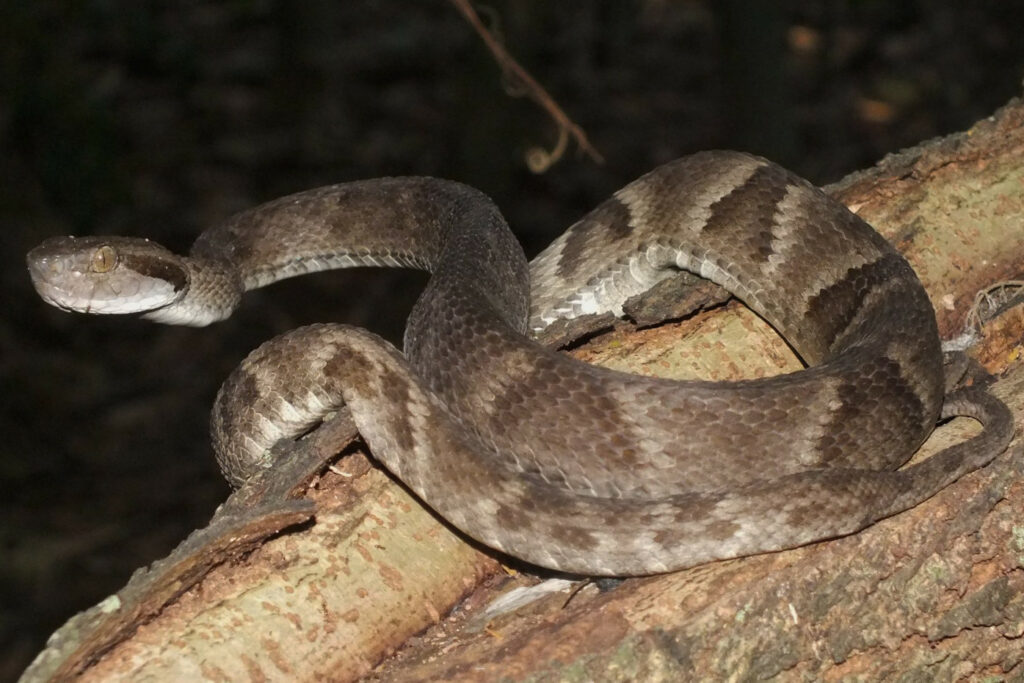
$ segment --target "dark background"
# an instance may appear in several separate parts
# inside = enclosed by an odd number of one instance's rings
[[[183,252],[202,228],[255,203],[297,190],[357,178],[404,174],[440,175],[471,183],[496,198],[531,255],[616,188],[660,163],[705,147],[733,147],[766,154],[818,183],[830,182],[904,146],[968,127],[1018,93],[1024,69],[1024,2],[881,1],[735,2],[644,0],[496,1],[480,9],[485,21],[588,135],[607,161],[602,167],[572,150],[544,176],[527,171],[522,156],[533,145],[553,146],[557,132],[547,116],[528,101],[511,97],[495,63],[471,29],[446,0],[160,2],[6,2],[0,30],[0,306],[0,448],[0,610],[0,680],[15,677],[63,620],[121,587],[133,569],[161,557],[210,514],[229,491],[216,471],[206,433],[207,413],[219,383],[250,349],[276,334],[307,322],[338,320],[363,325],[396,340],[423,278],[409,273],[368,271],[322,274],[250,294],[235,318],[207,329],[164,328],[135,319],[70,315],[48,307],[34,296],[23,263],[24,252],[48,235],[109,233],[147,236]]]

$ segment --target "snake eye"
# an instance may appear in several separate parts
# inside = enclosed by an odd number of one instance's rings
[[[118,258],[116,250],[112,247],[108,245],[103,245],[94,252],[91,263],[91,271],[98,273],[106,273],[113,269],[117,263]]]

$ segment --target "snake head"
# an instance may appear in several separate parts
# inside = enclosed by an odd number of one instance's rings
[[[121,237],[56,237],[45,241],[27,254],[27,263],[34,287],[44,301],[64,310],[101,314],[118,314],[151,311],[172,304],[188,289],[189,275],[180,258],[160,245],[144,239]]]

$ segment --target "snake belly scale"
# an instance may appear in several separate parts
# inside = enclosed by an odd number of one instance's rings
[[[940,341],[930,301],[907,262],[865,222],[800,178],[765,160],[735,152],[706,152],[663,165],[627,186],[581,220],[529,264],[497,208],[486,196],[462,184],[433,178],[386,178],[342,184],[291,195],[244,212],[202,234],[185,258],[145,240],[128,238],[51,238],[29,254],[30,273],[42,298],[65,309],[102,313],[138,312],[158,322],[203,325],[229,316],[244,291],[305,272],[359,265],[407,266],[430,270],[432,277],[407,322],[404,355],[366,330],[340,325],[315,325],[288,332],[255,350],[223,385],[213,412],[211,433],[223,472],[235,486],[266,466],[274,443],[301,435],[328,413],[346,405],[373,455],[449,522],[483,543],[538,565],[587,575],[625,575],[661,572],[719,559],[787,548],[851,532],[916,504],[998,455],[1012,436],[1014,423],[1004,404],[978,388],[945,393]],[[723,285],[774,326],[810,366],[794,374],[730,383],[645,378],[590,366],[538,345],[529,335],[555,320],[604,311],[621,312],[621,303],[682,268]],[[900,469],[943,416],[970,415],[985,424],[980,434],[910,467]]]

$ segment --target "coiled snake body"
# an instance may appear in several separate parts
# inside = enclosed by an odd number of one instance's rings
[[[42,298],[64,308],[100,313],[137,312],[161,322],[201,326],[228,316],[244,291],[304,272],[358,265],[412,266],[433,274],[407,323],[404,356],[374,334],[344,325],[318,325],[294,330],[261,346],[225,381],[213,412],[212,433],[221,468],[235,486],[264,466],[274,443],[303,433],[329,412],[346,405],[374,455],[442,516],[479,541],[536,564],[577,573],[619,575],[660,572],[713,560],[785,548],[851,532],[916,504],[998,454],[1012,436],[1012,421],[1004,404],[980,390],[959,390],[945,397],[942,359],[935,319],[927,296],[908,264],[868,225],[801,179],[760,158],[732,152],[706,152],[665,165],[627,186],[567,231],[529,265],[496,207],[483,195],[459,183],[429,178],[378,179],[315,189],[263,204],[203,233],[186,259],[145,240],[122,238],[54,238],[29,253],[30,274]],[[541,347],[527,335],[556,319],[621,308],[622,302],[679,269],[687,269],[723,285],[778,329],[811,367],[785,376],[731,383],[645,378],[593,367]],[[943,415],[974,416],[986,425],[981,434],[911,467],[899,470]]]

